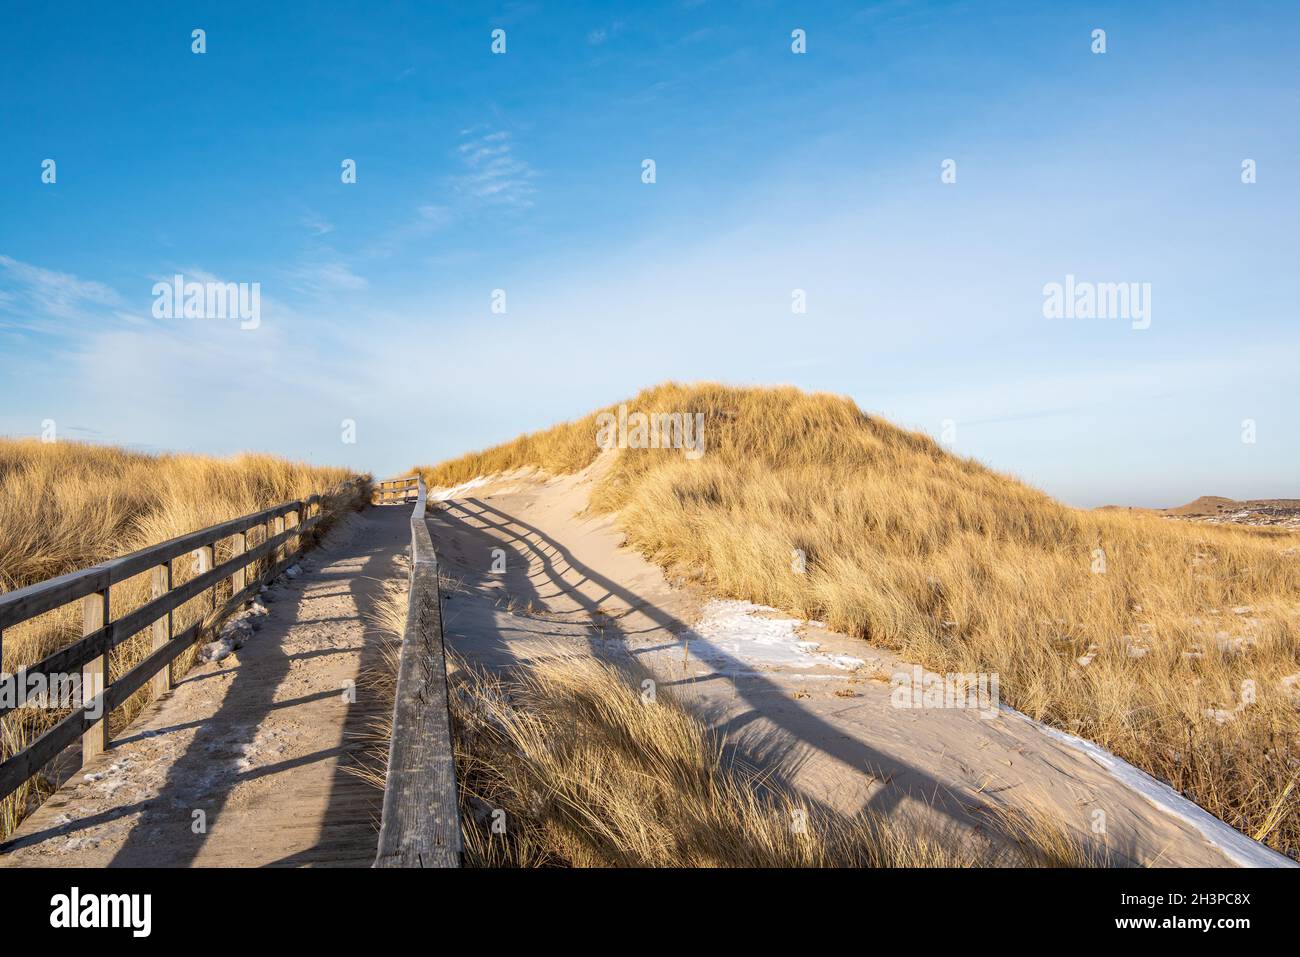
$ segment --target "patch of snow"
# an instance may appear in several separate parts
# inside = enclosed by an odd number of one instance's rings
[[[255,601],[251,608],[228,619],[221,627],[216,640],[205,645],[201,648],[198,656],[200,661],[220,661],[243,646],[251,638],[263,619],[269,614],[265,606]]]
[[[295,564],[285,569],[284,575],[290,578],[296,578],[303,572],[299,565]]]
[[[1121,639],[1124,643],[1128,657],[1133,658],[1141,658],[1148,654],[1150,650],[1150,646],[1142,640],[1130,635],[1124,635]]]
[[[452,487],[435,491],[431,489],[427,494],[426,499],[434,501],[445,501],[461,496],[465,493],[488,483],[490,477],[480,476],[459,485]]]
[[[1290,699],[1292,704],[1300,706],[1300,673],[1285,676],[1279,680],[1279,687]]]
[[[833,665],[844,670],[852,671],[861,667],[865,664],[864,660],[856,657],[844,654],[834,654],[827,656]]]
[[[199,652],[198,659],[205,662],[219,662],[237,650],[234,641],[224,638],[204,645]]]
[[[1018,711],[1003,704],[1002,710],[1036,726],[1051,738],[1088,757],[1110,773],[1113,778],[1142,797],[1159,810],[1186,823],[1201,833],[1204,839],[1240,867],[1300,867],[1296,862],[1256,841],[1217,818],[1167,785],[1096,744],[1087,740],[1041,723]]]
[[[778,617],[776,609],[744,601],[715,599],[707,602],[702,610],[702,617],[684,637],[689,641],[690,655],[719,666],[719,670],[728,674],[755,667],[806,669],[824,666],[850,671],[862,666],[863,660],[847,655],[829,655],[818,652],[821,643],[802,639],[797,630],[802,623],[797,619]]]
[[[1243,654],[1258,644],[1256,638],[1245,636],[1231,636],[1226,632],[1220,632],[1216,633],[1216,642],[1220,651],[1227,655]]]

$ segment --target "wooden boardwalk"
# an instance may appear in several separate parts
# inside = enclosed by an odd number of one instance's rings
[[[370,866],[375,858],[383,792],[349,772],[368,745],[364,734],[392,704],[369,694],[361,672],[383,666],[373,614],[386,586],[406,583],[411,506],[374,507],[344,520],[318,548],[305,555],[298,577],[283,577],[271,588],[264,624],[243,647],[222,661],[198,666],[28,819],[0,850],[0,866],[163,866]]]

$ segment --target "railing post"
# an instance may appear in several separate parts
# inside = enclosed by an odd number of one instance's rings
[[[203,574],[215,567],[214,545],[204,545],[196,550],[196,554],[198,567],[197,574]],[[214,582],[211,592],[211,602],[213,612],[218,608],[217,589]]]
[[[152,597],[156,599],[165,596],[172,587],[172,563],[170,560],[152,570]],[[169,610],[165,615],[154,621],[152,628],[152,650],[158,650],[171,640],[173,633],[173,613]],[[171,665],[169,661],[151,680],[152,695],[156,699],[172,689]]]
[[[230,579],[232,592],[231,593],[232,599],[246,587],[247,581],[247,565],[242,565],[232,575]],[[248,535],[246,529],[233,536],[232,543],[232,558],[247,553]]]
[[[302,527],[305,521],[305,510],[306,506],[300,501],[294,514],[295,518],[294,527],[300,530],[300,533],[294,538],[295,550],[295,556],[300,556],[305,550],[305,543],[303,534],[301,532]]]
[[[284,563],[287,556],[287,543],[281,543],[274,548],[275,564],[277,568]],[[274,520],[274,535],[281,535],[286,529],[286,523],[284,515],[279,515]]]
[[[83,707],[89,706],[97,695],[105,695],[109,669],[109,651],[103,653],[82,666],[81,702]],[[101,591],[82,598],[83,618],[83,637],[88,636],[102,629],[110,620],[109,588],[107,586]],[[110,746],[108,714],[101,712],[98,719],[85,729],[82,738],[82,761],[84,766]]]

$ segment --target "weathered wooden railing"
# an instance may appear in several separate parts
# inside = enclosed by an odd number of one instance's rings
[[[419,476],[380,485],[401,485],[405,492],[416,491],[416,503],[410,520],[412,537],[407,621],[401,647],[376,867],[459,867],[462,847],[449,712],[437,562],[425,517],[427,489]]]
[[[417,493],[419,480],[418,476],[410,476],[401,478],[381,481],[374,486],[373,501],[378,504],[392,504],[404,502]]]
[[[84,763],[110,746],[109,714],[150,680],[158,693],[171,688],[171,662],[229,613],[257,595],[260,587],[303,551],[305,535],[322,521],[322,496],[312,495],[179,537],[105,563],[0,595],[0,663],[3,667],[3,632],[36,616],[76,601],[82,601],[83,638],[9,675],[0,674],[0,718],[23,705],[23,687],[39,676],[47,687],[69,687],[79,672],[79,692],[70,712],[29,745],[0,763],[0,799],[10,794],[81,738]],[[111,587],[146,572],[152,572],[152,600],[114,619],[110,602]],[[152,652],[115,680],[108,680],[111,651],[147,627],[152,627]],[[210,589],[213,608],[180,632],[174,633],[174,611]],[[173,582],[173,561],[194,553],[197,573],[179,585]],[[232,557],[218,565],[214,561],[216,544],[230,538]],[[230,581],[230,596],[218,606],[218,584]],[[250,531],[265,526],[264,540],[250,546]],[[266,557],[267,569],[258,576],[250,566]]]

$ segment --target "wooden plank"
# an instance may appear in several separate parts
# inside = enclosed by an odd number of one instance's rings
[[[156,619],[152,626],[152,647],[155,651],[163,647],[172,639],[174,623],[172,610],[168,610],[165,614]],[[172,563],[170,562],[156,567],[152,574],[152,594],[155,599],[164,597],[172,588]],[[157,698],[171,690],[172,680],[170,667],[164,667],[153,678],[151,686],[153,697]]]
[[[437,563],[425,517],[426,489],[420,479],[411,523],[412,537],[408,617],[399,657],[397,686],[376,867],[460,867],[462,847],[449,710]]]
[[[0,595],[0,628],[7,628],[40,614],[78,600],[92,593],[101,591],[111,584],[110,569],[104,564],[83,570],[70,573]]]
[[[106,648],[102,654],[86,663],[82,669],[82,710],[96,698],[102,699],[107,686],[109,653]],[[109,591],[106,587],[103,591],[83,597],[83,635],[92,635],[101,630],[110,619]],[[82,735],[82,760],[84,766],[110,746],[108,715],[101,708],[98,719],[86,727]]]

